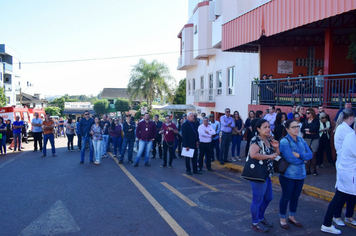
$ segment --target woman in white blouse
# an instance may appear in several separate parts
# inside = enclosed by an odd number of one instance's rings
[[[337,152],[337,157],[336,167],[337,173],[336,188],[336,192],[333,199],[330,203],[325,216],[321,231],[336,234],[341,234],[341,231],[331,225],[332,219],[338,226],[345,226],[344,222],[341,219],[341,214],[343,206],[347,202],[346,212],[344,221],[349,224],[356,225],[356,222],[353,218],[353,210],[355,206],[356,198],[356,182],[352,180],[356,179],[356,133],[350,126],[354,121],[354,114],[352,110],[346,109],[340,114],[337,123],[334,140],[335,148]]]

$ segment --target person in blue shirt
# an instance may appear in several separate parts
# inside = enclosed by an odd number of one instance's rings
[[[80,164],[84,164],[85,150],[86,144],[89,143],[89,147],[90,151],[89,153],[90,163],[93,164],[94,164],[93,159],[94,151],[93,147],[93,143],[91,140],[92,135],[90,134],[91,128],[94,123],[94,119],[92,118],[90,118],[90,114],[89,111],[86,110],[84,113],[84,118],[80,120],[79,127],[80,127],[79,130],[82,136],[81,156],[81,159]]]
[[[6,155],[6,123],[5,123],[3,118],[1,116],[0,118],[0,136],[1,134],[0,143],[0,152],[1,156],[2,154]]]
[[[288,120],[291,119],[291,121],[294,117],[294,115],[296,111],[297,105],[292,105],[291,110],[291,112],[287,114],[287,118]]]
[[[313,157],[313,153],[307,144],[303,139],[298,136],[299,132],[299,126],[297,122],[293,120],[287,120],[285,124],[286,129],[288,133],[285,137],[281,139],[280,144],[280,152],[281,154],[289,164],[289,165],[285,173],[279,175],[279,179],[282,190],[282,194],[281,198],[279,202],[279,209],[280,225],[284,230],[289,228],[286,217],[286,212],[289,201],[289,215],[288,222],[297,227],[301,228],[304,226],[295,219],[298,204],[298,200],[306,177],[305,161],[311,160]]]
[[[14,145],[14,153],[18,148],[18,151],[23,151],[21,150],[22,132],[22,128],[24,125],[23,121],[20,121],[20,116],[16,116],[16,120],[13,123],[13,127]]]

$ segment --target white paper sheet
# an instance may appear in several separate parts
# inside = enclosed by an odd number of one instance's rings
[[[186,147],[184,147],[183,146],[181,155],[186,157],[193,158],[195,149],[189,148],[189,151],[186,151]]]

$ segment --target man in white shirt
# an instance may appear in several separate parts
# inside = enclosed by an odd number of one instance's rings
[[[276,118],[275,107],[276,106],[272,105],[269,108],[269,114],[267,114],[264,116],[264,120],[265,119],[269,122],[271,131],[273,132],[274,130],[274,125]]]
[[[208,122],[208,118],[204,116],[203,121],[203,123],[198,127],[199,141],[199,154],[200,152],[199,159],[199,170],[201,171],[203,167],[204,154],[206,157],[206,164],[208,171],[214,172],[213,171],[211,167],[211,155],[213,150],[212,147],[212,136],[216,134],[215,130],[213,128]]]
[[[220,144],[219,140],[220,138],[221,125],[220,122],[215,120],[214,114],[210,114],[209,117],[209,123],[215,131],[216,133],[212,138],[212,144],[213,148],[212,151],[215,147],[215,152],[216,160],[219,160],[220,148],[219,146]],[[214,153],[212,152],[212,156],[211,161],[214,161]]]
[[[35,119],[34,117],[31,121],[32,129],[34,140],[34,151],[32,152],[37,152],[38,148],[37,147],[37,143],[38,143],[40,151],[42,152],[42,123],[43,121],[40,117],[39,119],[39,115],[36,111],[34,114]]]

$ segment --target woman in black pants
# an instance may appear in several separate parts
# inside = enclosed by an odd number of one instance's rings
[[[316,156],[319,145],[319,129],[320,125],[319,121],[316,117],[315,112],[312,108],[308,108],[306,114],[307,119],[304,121],[302,127],[301,132],[304,133],[304,139],[310,148],[313,153],[313,157],[312,160],[307,162],[305,166],[306,168],[306,173],[307,175],[312,173],[315,176],[317,176],[316,164],[317,164]]]
[[[251,121],[255,119],[256,116],[254,111],[250,109],[249,116],[246,120],[245,122],[245,126],[247,134],[247,142],[245,150],[245,157],[247,157],[250,144],[250,142],[252,138],[255,135],[252,132]]]

